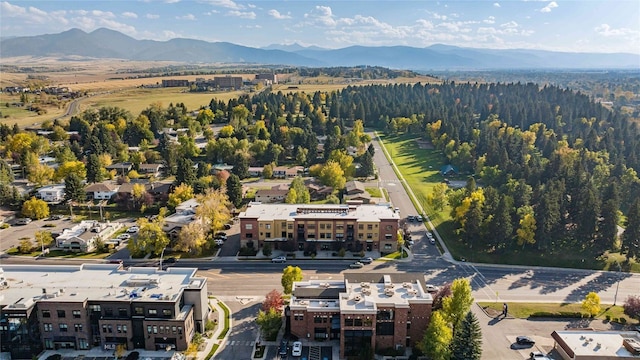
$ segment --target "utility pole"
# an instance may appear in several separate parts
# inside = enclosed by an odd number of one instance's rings
[[[616,304],[618,292],[619,286],[621,279],[621,267],[619,262],[616,262],[618,269],[617,277],[618,277],[616,288],[616,291],[614,297],[614,301],[613,305],[615,306]]]

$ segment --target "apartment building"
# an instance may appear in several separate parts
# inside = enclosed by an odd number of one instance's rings
[[[387,205],[320,205],[298,204],[272,204],[252,203],[239,216],[241,226],[240,237],[242,246],[262,246],[267,242],[272,244],[274,249],[290,251],[317,251],[322,250],[337,251],[342,248],[348,251],[379,251],[384,254],[394,252],[397,246],[397,233],[399,225],[399,214]]]
[[[378,351],[389,348],[400,349],[413,346],[421,340],[430,318],[433,298],[426,290],[423,274],[399,273],[393,274],[371,273],[346,273],[343,281],[324,281],[314,280],[294,283],[292,296],[288,311],[292,334],[304,339],[319,341],[336,339],[340,341],[340,357],[357,356],[366,348]]]
[[[196,268],[169,268],[166,272],[151,268],[133,267],[125,270],[118,264],[84,264],[80,265],[3,265],[0,269],[0,351],[10,352],[13,359],[28,359],[46,349],[66,349],[87,350],[94,347],[114,350],[119,344],[130,350],[136,348],[151,350],[167,349],[186,350],[196,331],[203,332],[209,313],[206,278],[195,277]]]

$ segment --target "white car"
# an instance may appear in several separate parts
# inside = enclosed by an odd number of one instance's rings
[[[439,289],[440,288],[434,285],[428,284],[426,284],[426,288],[427,292],[437,292]]]
[[[291,355],[297,357],[301,356],[302,352],[302,343],[299,341],[297,341],[293,343],[292,351]]]
[[[127,231],[129,233],[137,233],[139,231],[139,227],[135,226],[130,227]]]
[[[121,240],[126,240],[131,238],[131,235],[126,233],[122,233],[124,234],[120,234],[117,238]]]
[[[215,245],[220,246],[222,246],[224,243],[225,242],[221,239],[215,239],[214,241]]]
[[[286,257],[284,256],[277,256],[279,257],[272,258],[271,261],[273,263],[286,263]]]

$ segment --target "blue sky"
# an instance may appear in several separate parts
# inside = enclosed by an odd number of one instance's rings
[[[314,45],[326,48],[341,48],[353,45],[376,46],[402,45],[424,47],[438,43],[468,47],[489,48],[521,48],[579,52],[625,52],[640,53],[640,0],[506,1],[322,1],[300,0],[278,1],[191,0],[41,1],[13,1],[0,1],[0,36],[21,36],[60,32],[73,28],[79,28],[88,32],[103,27],[119,31],[137,39],[167,40],[178,37],[199,39],[209,41],[224,41],[252,47],[262,47],[272,44],[288,44],[297,43],[304,46]]]

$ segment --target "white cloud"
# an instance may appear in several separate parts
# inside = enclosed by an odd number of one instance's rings
[[[253,12],[245,12],[236,10],[232,10],[227,12],[227,15],[241,18],[246,19],[254,19],[256,18],[256,14]]]
[[[291,17],[290,12],[286,14],[281,14],[278,10],[272,9],[273,10],[269,10],[268,13],[269,15],[276,19],[291,19]]]
[[[513,21],[509,21],[509,22],[501,24],[500,27],[505,28],[517,28],[519,26],[517,22]]]
[[[499,8],[502,6],[497,2],[492,4],[494,5],[492,6]]]
[[[243,9],[245,7],[231,0],[206,0],[205,2],[212,5],[216,6],[221,7],[238,10]]]
[[[144,16],[148,19],[158,19],[160,16],[156,14],[152,14],[148,13]]]
[[[636,35],[640,34],[640,31],[626,28],[611,28],[611,26],[607,24],[602,24],[594,28],[594,29],[598,34],[607,37],[612,37],[632,35]]]
[[[138,18],[138,15],[136,13],[130,12],[124,12],[120,15],[123,17],[128,18]]]
[[[164,30],[162,33],[164,38],[167,39],[172,39],[181,37],[179,34],[169,30]]]
[[[311,20],[314,23],[329,27],[333,27],[337,25],[337,21],[334,18],[331,7],[325,6],[317,6],[309,13],[305,13],[304,17]]]
[[[546,13],[551,12],[553,8],[557,8],[559,5],[554,1],[552,1],[549,3],[544,7],[540,9],[540,12]]]
[[[483,20],[482,22],[486,24],[494,24],[495,22],[495,17],[493,16],[489,16],[488,18]]]
[[[180,2],[180,0],[164,0],[164,2],[169,4],[176,3]]]
[[[8,2],[5,1],[0,3],[0,10],[2,10],[2,16],[13,17],[17,17],[21,16],[26,15],[27,11],[26,8],[15,5],[13,5]]]
[[[109,11],[94,10],[89,13],[94,16],[104,18],[115,18],[115,14]]]
[[[196,17],[192,14],[185,14],[187,15],[177,16],[176,15],[176,19],[181,20],[187,20],[191,21],[196,20]]]

